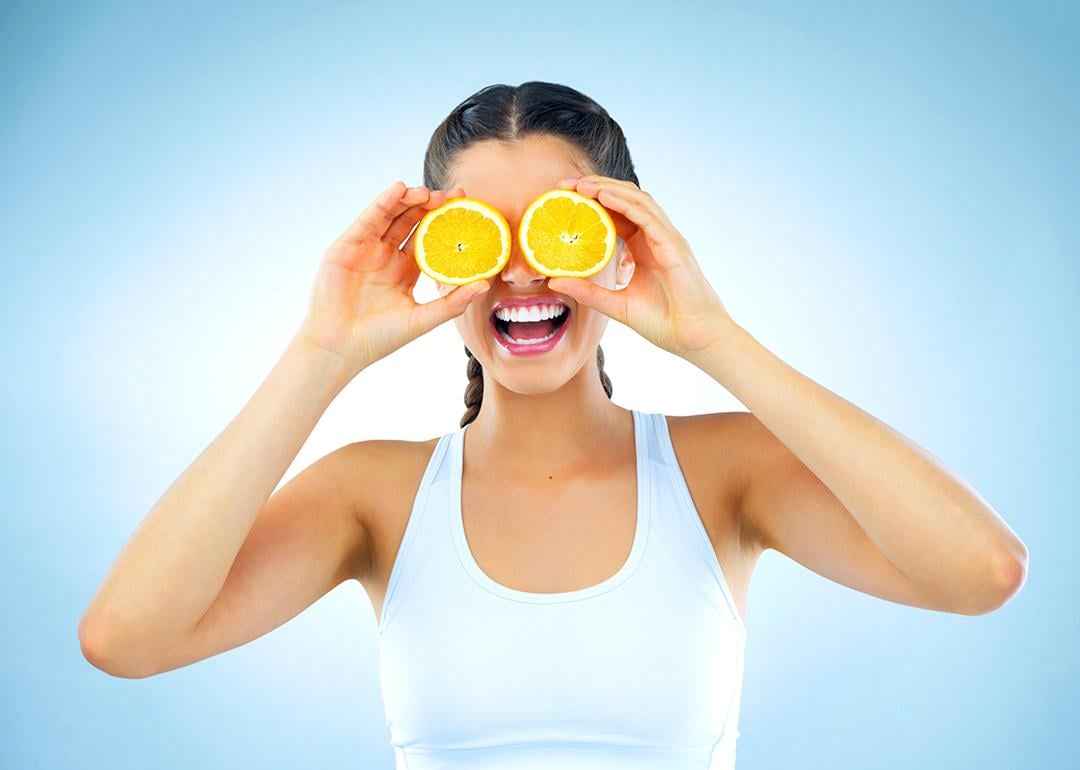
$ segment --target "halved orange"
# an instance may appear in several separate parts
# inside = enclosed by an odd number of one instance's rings
[[[488,278],[501,272],[510,258],[512,238],[509,224],[498,210],[484,201],[467,197],[450,198],[442,205],[428,212],[418,224],[414,237],[414,256],[419,268],[433,279],[444,284],[459,285]]]
[[[544,193],[537,197],[524,212],[518,231],[518,239],[525,259],[535,270],[551,277],[586,277],[601,271],[611,259],[616,247],[616,231],[612,217],[598,201],[572,190],[557,188]]]

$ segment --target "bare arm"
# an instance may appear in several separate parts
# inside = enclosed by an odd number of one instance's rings
[[[166,661],[174,662],[221,591],[235,560],[242,571],[244,562],[236,558],[256,518],[330,402],[344,385],[341,358],[297,337],[292,340],[260,387],[224,431],[207,447],[159,499],[126,544],[82,616],[78,631],[84,655],[96,666],[117,676],[139,677],[159,672]],[[324,593],[338,577],[344,548],[342,543],[331,573],[297,589]],[[285,533],[284,522],[262,528],[261,540]],[[279,570],[310,569],[299,559],[279,563]]]
[[[753,410],[737,417],[746,474],[739,513],[743,528],[762,543],[826,577],[860,591],[910,605],[963,614],[982,614],[998,608],[1020,589],[1026,577],[1028,549],[998,513],[977,492],[932,455],[878,419],[789,367],[732,321],[723,344],[704,351],[694,360]]]
[[[625,324],[656,345],[688,360],[713,378],[751,410],[737,421],[741,480],[734,504],[740,529],[757,548],[773,548],[833,580],[896,601],[965,614],[983,614],[1002,606],[1027,580],[1028,547],[979,493],[935,457],[877,418],[795,370],[733,320],[705,276],[688,243],[653,196],[630,181],[592,174],[559,182],[597,200],[632,225],[625,230],[628,260],[620,264],[634,279],[617,291],[581,278],[553,277],[547,285]],[[723,413],[710,416],[718,443],[728,441],[718,428],[734,422]]]
[[[436,300],[418,305],[411,294],[419,272],[410,243],[412,229],[427,211],[445,202],[447,192],[407,187],[400,180],[382,192],[327,250],[322,260],[303,324],[262,384],[236,417],[164,493],[129,539],[79,621],[78,634],[84,656],[97,667],[120,677],[142,677],[187,664],[247,641],[288,620],[343,579],[357,574],[368,561],[366,535],[355,514],[360,504],[344,482],[364,451],[355,444],[326,456],[270,497],[328,405],[357,372],[463,311],[489,284],[480,281],[460,286]]]

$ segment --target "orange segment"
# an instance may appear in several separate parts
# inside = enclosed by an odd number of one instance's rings
[[[509,225],[500,212],[488,203],[468,197],[449,198],[443,205],[428,212],[418,225],[414,239],[415,257],[418,267],[433,279],[444,284],[459,285],[488,278],[501,272],[509,259],[511,250],[511,233]]]
[[[571,190],[554,189],[542,194],[532,202],[523,214],[518,233],[518,239],[525,259],[535,270],[551,277],[587,277],[600,271],[607,265],[615,251],[616,233],[612,217],[598,201]]]

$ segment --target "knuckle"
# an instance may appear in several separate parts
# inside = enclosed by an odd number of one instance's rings
[[[373,205],[374,209],[382,214],[386,216],[391,216],[393,213],[393,207],[387,205],[380,200],[376,200]]]

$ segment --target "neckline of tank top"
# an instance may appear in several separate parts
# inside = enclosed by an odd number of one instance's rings
[[[461,497],[463,468],[463,440],[468,424],[451,433],[450,503],[447,508],[450,519],[451,536],[459,559],[465,570],[478,585],[495,595],[513,601],[532,603],[566,603],[594,597],[607,592],[623,584],[633,573],[642,560],[646,544],[651,507],[647,504],[650,492],[650,465],[646,460],[646,433],[649,415],[630,409],[633,418],[636,459],[636,524],[632,543],[628,556],[619,569],[601,582],[575,590],[560,592],[535,592],[516,589],[497,582],[481,569],[469,547],[463,524]]]

